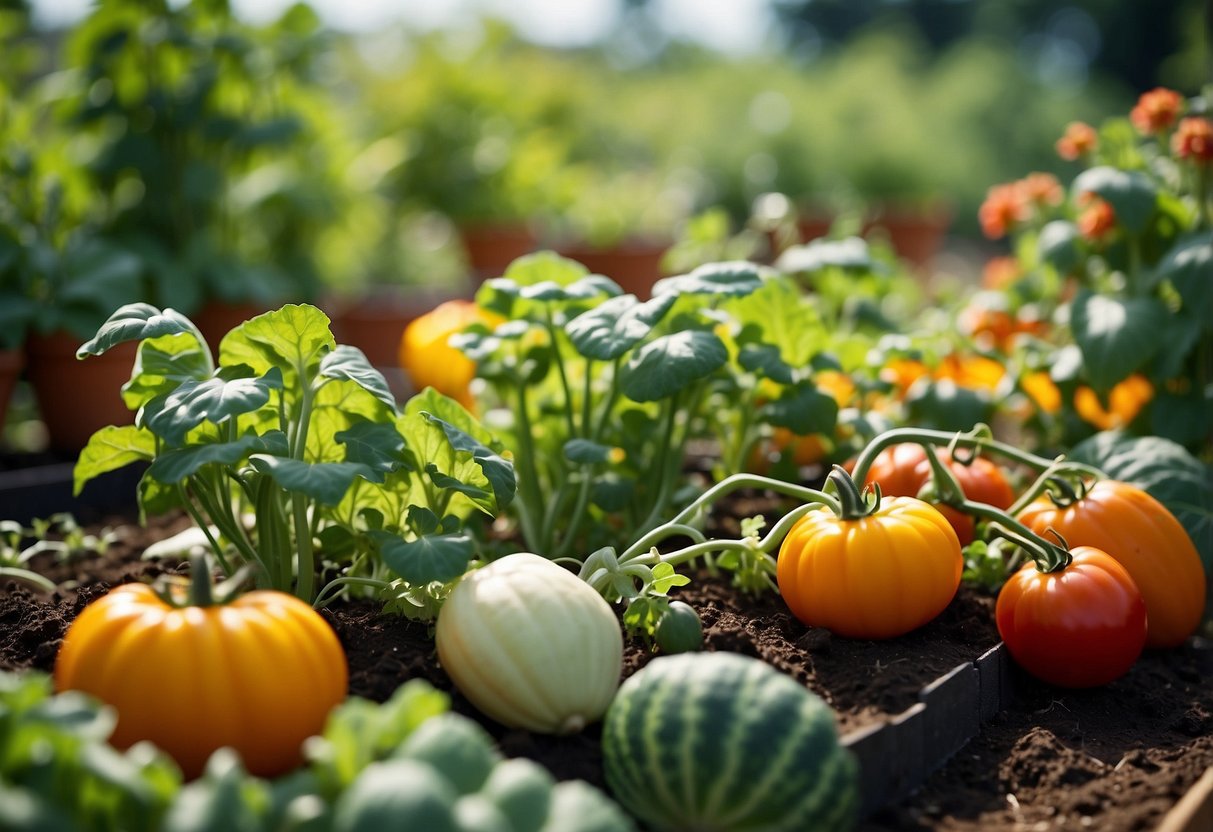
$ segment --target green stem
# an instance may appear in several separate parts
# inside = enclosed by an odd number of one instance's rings
[[[564,536],[556,553],[561,556],[566,556],[573,545],[587,509],[592,480],[593,466],[588,464],[582,466],[582,479],[571,517]]]
[[[187,597],[189,606],[202,607],[209,607],[215,604],[214,590],[208,562],[205,556],[195,555],[190,558],[190,579]]]
[[[735,550],[744,551],[756,550],[768,554],[781,543],[793,526],[807,513],[820,508],[818,504],[810,503],[798,507],[789,512],[762,538],[755,543],[750,543],[748,539],[724,541],[706,540],[660,556],[659,560],[675,566],[693,559],[699,555],[717,551]]]
[[[659,441],[658,455],[655,467],[658,477],[654,493],[650,491],[652,501],[649,513],[639,525],[638,531],[642,534],[655,526],[664,512],[664,503],[667,498],[668,482],[670,478],[668,474],[668,464],[678,412],[678,401],[681,393],[676,393],[669,399],[663,428]]]
[[[1004,512],[990,505],[966,500],[956,507],[966,513],[989,521],[992,532],[1013,542],[1025,549],[1033,559],[1041,572],[1051,572],[1060,571],[1067,567],[1072,559],[1070,553],[1054,543],[1043,538]]]
[[[217,559],[224,574],[230,576],[233,572],[232,568],[226,558],[221,546],[210,530],[210,522],[199,513],[183,482],[178,482],[176,486],[180,501],[196,526],[202,531]]]
[[[878,483],[873,486],[874,500],[870,503],[865,499],[865,495],[856,482],[841,466],[835,465],[826,479],[834,484],[837,490],[840,509],[837,516],[842,520],[857,520],[870,516],[879,510],[881,502],[880,487]]]
[[[564,361],[560,347],[559,333],[554,323],[550,306],[546,311],[546,328],[549,334],[558,375],[564,395],[564,408],[567,424],[569,438],[577,437],[575,422],[573,400]]]
[[[517,390],[516,414],[518,425],[517,434],[520,454],[516,458],[516,466],[519,477],[519,515],[524,538],[528,546],[537,552],[543,553],[542,542],[539,538],[540,529],[536,527],[533,511],[542,509],[542,501],[535,461],[535,452],[525,384],[518,383]]]
[[[749,434],[753,416],[756,409],[755,404],[757,396],[757,385],[749,392],[741,406],[735,409],[738,423],[734,425],[734,437],[727,455],[727,464],[726,471],[741,471],[745,469],[746,455],[752,442]]]
[[[592,419],[593,368],[594,360],[587,358],[585,362],[585,376],[583,389],[582,418],[581,430],[584,437],[589,438],[593,430]]]
[[[6,579],[22,581],[30,584],[45,592],[55,592],[57,585],[47,578],[30,570],[14,567],[0,567],[0,579]]]
[[[333,579],[321,589],[312,605],[316,609],[321,609],[335,598],[338,591],[344,586],[363,586],[372,588],[382,591],[390,588],[390,583],[372,578],[347,576]]]
[[[600,441],[609,423],[612,411],[619,394],[619,377],[622,360],[622,356],[614,360],[609,391],[602,409],[599,414],[598,422],[590,439],[595,442]]]

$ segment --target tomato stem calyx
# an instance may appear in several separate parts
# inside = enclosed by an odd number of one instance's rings
[[[879,483],[875,483],[861,491],[857,483],[845,469],[838,465],[834,465],[826,481],[833,484],[837,492],[839,504],[838,517],[843,520],[858,520],[875,514],[880,508],[882,497]]]

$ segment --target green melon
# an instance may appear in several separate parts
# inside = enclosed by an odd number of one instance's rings
[[[858,802],[857,766],[851,754],[839,745],[832,711],[821,699],[762,661],[735,654],[701,653],[657,658],[625,682],[606,714],[602,738],[606,780],[620,804],[656,830],[697,830],[701,832],[788,832],[845,830],[853,826]]]

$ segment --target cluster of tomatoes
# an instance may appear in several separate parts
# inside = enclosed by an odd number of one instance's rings
[[[1041,496],[1005,520],[1008,527],[1030,531],[1036,540],[1064,540],[1050,563],[1036,556],[1007,579],[995,604],[997,629],[1013,658],[1033,676],[1063,687],[1089,687],[1107,683],[1126,673],[1144,649],[1179,646],[1199,625],[1205,606],[1206,576],[1197,550],[1181,524],[1160,502],[1136,487],[1113,480],[1087,482],[1069,499]],[[930,621],[948,605],[958,588],[964,566],[962,547],[975,539],[972,513],[915,499],[932,481],[932,466],[922,445],[901,443],[881,451],[867,473],[866,484],[880,484],[880,504],[862,500],[840,516],[826,510],[809,512],[786,536],[779,554],[777,577],[781,594],[799,620],[853,638],[885,638],[900,635]],[[987,517],[1012,508],[1016,496],[1003,469],[982,456],[961,460],[936,450],[963,490],[966,502],[982,503]],[[840,471],[832,476],[841,493],[859,488]]]

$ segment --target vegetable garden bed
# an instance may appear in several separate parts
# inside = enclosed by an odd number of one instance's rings
[[[777,596],[743,596],[724,579],[700,572],[690,586],[674,591],[701,612],[707,649],[757,656],[823,696],[835,710],[843,741],[858,758],[865,830],[920,829],[965,830],[1047,828],[1145,829],[1158,821],[1213,762],[1213,692],[1200,682],[1213,672],[1213,654],[1203,642],[1172,651],[1147,653],[1128,675],[1106,688],[1063,693],[1015,671],[998,641],[991,617],[992,599],[966,586],[939,619],[909,635],[889,641],[848,640],[797,623]],[[502,728],[479,714],[454,688],[435,657],[432,637],[425,625],[382,614],[374,604],[337,603],[324,612],[349,656],[350,694],[384,702],[405,679],[424,678],[453,697],[453,709],[484,724],[506,755],[533,758],[561,779],[583,779],[604,788],[600,726],[566,738]],[[86,603],[101,596],[107,586],[177,570],[177,563],[140,560],[146,546],[191,525],[185,516],[155,520],[147,530],[112,517],[108,525],[119,528],[119,540],[104,557],[63,564],[44,554],[35,566],[65,588],[52,598],[9,584],[0,593],[0,669],[51,669],[63,632]],[[741,496],[722,506],[724,526],[771,503]],[[632,642],[625,648],[625,677],[647,664],[653,654]]]

